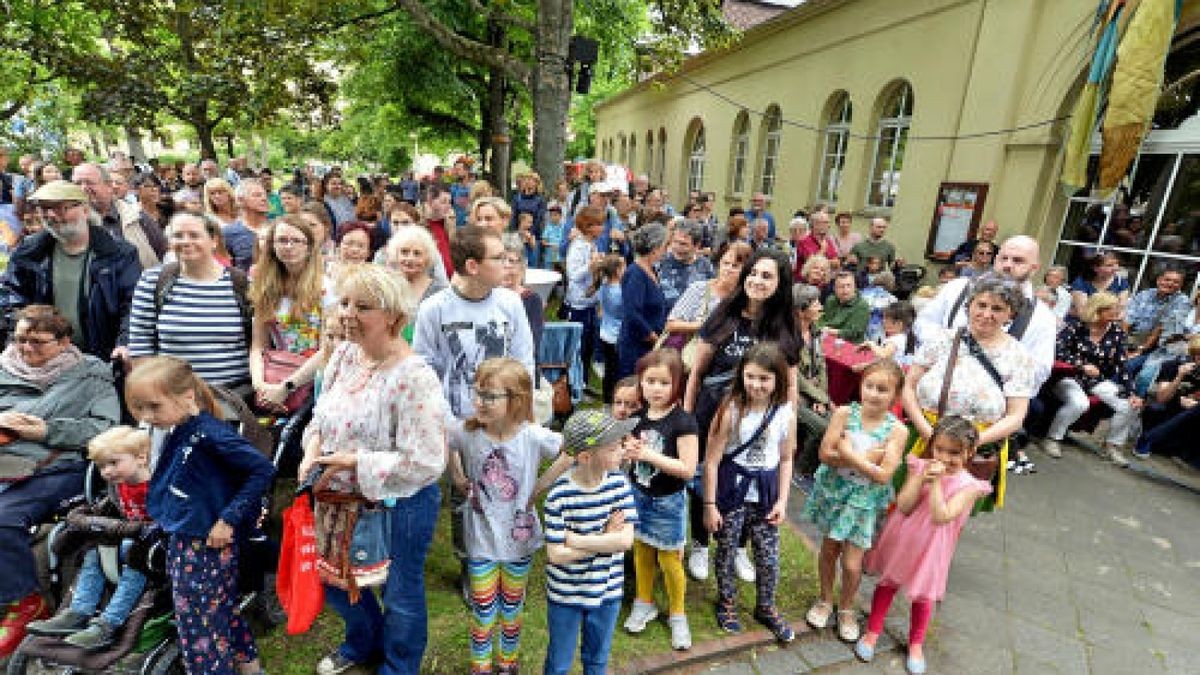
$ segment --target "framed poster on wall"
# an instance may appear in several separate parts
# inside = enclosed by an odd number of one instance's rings
[[[973,183],[941,182],[929,232],[925,255],[927,259],[942,262],[950,262],[956,248],[975,236],[981,217],[988,190],[988,183]]]

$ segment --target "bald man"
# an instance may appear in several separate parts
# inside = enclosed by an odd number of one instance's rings
[[[1026,235],[1017,235],[1005,241],[994,260],[994,271],[1020,284],[1025,296],[1032,304],[1032,314],[1025,317],[1016,317],[1007,330],[1019,340],[1035,361],[1035,392],[1049,377],[1054,362],[1057,322],[1052,310],[1043,303],[1037,302],[1030,280],[1039,268],[1039,243]],[[970,278],[960,278],[948,282],[935,298],[923,307],[914,325],[919,341],[926,341],[944,329],[966,325],[966,293]]]

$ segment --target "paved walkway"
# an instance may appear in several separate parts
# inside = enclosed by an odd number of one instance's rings
[[[963,534],[950,576],[947,598],[936,611],[925,648],[931,672],[961,675],[1004,673],[1076,673],[1126,675],[1161,673],[1200,674],[1200,535],[1200,480],[1165,461],[1137,462],[1128,470],[1119,469],[1078,447],[1067,447],[1062,460],[1051,460],[1035,448],[1031,453],[1040,471],[1034,475],[1011,477],[1008,507],[1000,514],[972,518]],[[813,671],[851,674],[904,672],[902,647],[880,653],[870,665],[854,662],[849,649],[827,631],[820,635],[809,635],[787,649],[766,648],[691,671],[709,673],[796,673]],[[902,643],[907,634],[906,616],[900,613],[900,595],[889,619],[888,631]],[[870,582],[864,579],[863,606],[870,601]]]

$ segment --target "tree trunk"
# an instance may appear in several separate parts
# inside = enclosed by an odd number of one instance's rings
[[[230,160],[234,159],[235,154],[234,143],[234,137],[231,133],[225,137],[227,155]]]
[[[505,96],[507,87],[504,71],[494,67],[490,69],[488,83],[488,116],[491,128],[491,147],[492,151],[489,164],[492,182],[501,197],[507,199],[509,195],[511,182],[509,178],[511,158],[511,142],[505,109],[506,105]],[[488,43],[495,47],[503,48],[506,37],[506,32],[503,27],[493,20],[488,20]]]
[[[124,130],[126,135],[126,140],[131,160],[136,163],[144,163],[146,160],[146,153],[143,144],[140,130],[130,126],[126,126]]]
[[[566,69],[570,37],[573,30],[573,11],[572,0],[539,0],[538,23],[539,56],[532,82],[532,92],[534,115],[534,165],[548,191],[562,175],[565,146],[566,125],[570,100],[570,85]]]
[[[478,95],[480,120],[480,127],[478,137],[478,148],[480,164],[475,171],[481,174],[487,170],[488,166],[485,162],[489,159],[492,147],[492,118],[490,112],[490,98],[486,95],[486,91],[479,91]]]
[[[216,160],[217,156],[213,135],[213,126],[205,122],[193,121],[191,123],[196,133],[200,147],[200,153],[201,159],[211,159]]]

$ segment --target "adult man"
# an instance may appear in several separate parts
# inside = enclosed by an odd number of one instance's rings
[[[344,223],[355,220],[355,209],[353,201],[345,194],[345,181],[340,174],[331,172],[325,178],[324,202],[329,209],[334,222],[335,229]]]
[[[976,245],[981,241],[990,242],[995,244],[998,231],[998,224],[994,221],[990,220],[980,226],[976,239],[969,239],[959,246],[953,253],[952,260],[956,267],[960,269],[970,264]]]
[[[248,165],[247,159],[244,155],[239,157],[232,158],[225,173],[225,180],[235,187],[239,185]],[[271,188],[268,184],[266,187],[269,195],[271,192]],[[263,178],[260,172],[260,180]]]
[[[269,167],[265,167],[258,173],[258,179],[267,193],[269,206],[268,217],[272,220],[281,216],[285,213],[281,195],[274,191],[273,177],[273,173]],[[232,185],[236,185],[240,184],[240,177],[238,183]]]
[[[414,179],[414,173],[411,169],[403,173],[399,186],[399,192],[401,200],[405,201],[414,206],[419,202],[421,187],[420,183]]]
[[[751,223],[760,218],[765,219],[768,223],[768,238],[773,242],[776,236],[776,226],[774,216],[766,210],[767,204],[767,199],[764,193],[760,192],[754,192],[751,198],[751,207],[747,210],[745,214],[747,218]]]
[[[1144,432],[1135,445],[1134,454],[1143,459],[1151,454],[1170,455],[1180,457],[1194,466],[1200,457],[1195,440],[1200,430],[1200,337],[1192,337],[1188,344],[1186,359],[1169,361],[1163,364],[1149,397],[1152,402],[1146,408],[1143,414]]]
[[[212,179],[220,176],[219,169],[216,161],[210,158],[206,158],[201,161],[200,166],[202,177],[205,182]]]
[[[84,162],[85,158],[84,153],[80,150],[76,148],[66,148],[63,155],[65,167],[62,172],[64,178],[70,181],[73,174],[73,170],[80,164]]]
[[[834,281],[834,293],[826,300],[821,322],[826,331],[849,342],[859,343],[864,337],[869,322],[871,309],[869,305],[857,291],[854,274],[844,270],[836,275]]]
[[[1192,307],[1186,295],[1180,291],[1185,276],[1178,269],[1166,269],[1158,275],[1155,288],[1139,291],[1128,303],[1125,314],[1124,329],[1139,347],[1133,356],[1140,357],[1152,351],[1158,346],[1186,333],[1187,319]],[[1131,361],[1128,367],[1136,372],[1144,359],[1137,359],[1136,365]]]
[[[179,205],[195,201],[202,201],[201,191],[205,181],[198,164],[184,164],[180,175],[184,186],[174,193],[172,197],[175,203]],[[169,178],[164,177],[164,182],[169,183]]]
[[[1030,306],[1009,324],[1007,331],[1021,342],[1035,361],[1034,390],[1039,389],[1049,376],[1054,362],[1057,322],[1052,310],[1043,303],[1037,301],[1030,280],[1039,268],[1039,246],[1036,240],[1024,235],[1017,235],[1005,241],[994,261],[995,272],[1019,284]],[[970,278],[959,278],[946,283],[940,292],[920,310],[913,329],[920,341],[930,340],[945,328],[966,326],[967,316],[965,298],[970,282]]]
[[[857,265],[865,262],[868,258],[875,257],[880,259],[884,262],[885,268],[891,268],[898,265],[903,265],[903,260],[896,257],[895,246],[884,238],[889,226],[889,221],[882,217],[871,218],[867,238],[854,245],[847,258],[847,263],[851,265]]]
[[[644,174],[635,177],[631,183],[631,198],[640,205],[644,205],[645,199],[649,191],[649,177]]]
[[[137,207],[117,198],[113,188],[112,177],[103,167],[90,163],[81,163],[74,169],[72,182],[81,187],[89,197],[91,206],[101,218],[103,227],[116,238],[127,241],[137,249],[140,263],[145,270],[158,265],[168,246],[166,238],[157,224]]]
[[[661,211],[670,216],[675,216],[675,211],[671,205],[666,203],[662,189],[655,188],[647,193],[645,199],[645,209],[650,212]]]
[[[46,226],[45,230],[24,240],[13,253],[4,278],[0,303],[6,328],[11,331],[13,311],[31,304],[54,305],[73,327],[72,341],[83,351],[105,360],[120,356],[126,343],[133,292],[142,271],[137,249],[131,244],[113,237],[102,224],[99,215],[88,209],[89,196],[82,188],[67,181],[59,180],[45,184],[31,195],[30,202]]]
[[[803,265],[813,255],[820,253],[826,257],[836,266],[838,259],[836,243],[830,233],[831,218],[828,211],[823,209],[817,209],[809,216],[810,234],[801,241],[797,253],[797,259],[798,267]]]
[[[304,204],[304,192],[303,187],[295,183],[288,183],[281,188],[278,195],[283,214],[299,214]]]
[[[425,226],[433,237],[439,253],[442,258],[444,267],[449,273],[453,268],[448,234],[456,216],[452,206],[450,190],[439,183],[433,183],[428,187],[425,204]]]
[[[714,278],[715,273],[711,260],[699,254],[700,234],[698,226],[690,221],[685,221],[676,226],[671,238],[669,251],[657,264],[660,288],[666,300],[667,313],[686,289],[692,282]]]
[[[239,206],[239,219],[223,227],[223,235],[234,265],[244,271],[248,271],[252,263],[258,236],[267,226],[269,221],[268,216],[270,206],[265,188],[257,179],[243,179],[235,191],[236,198]]]
[[[750,234],[750,244],[754,249],[769,248],[773,247],[773,241],[770,237],[770,226],[768,221],[764,218],[757,218],[751,221]]]

